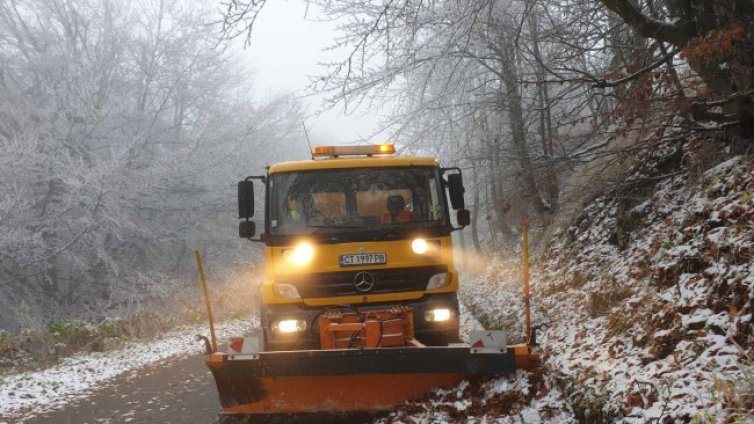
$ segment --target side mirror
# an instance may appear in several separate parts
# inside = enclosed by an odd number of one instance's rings
[[[462,176],[459,172],[458,174],[450,174],[447,176],[448,182],[450,202],[453,209],[456,210],[461,210],[465,208],[464,195],[465,190],[463,186]]]
[[[457,211],[457,222],[459,226],[465,227],[469,225],[470,225],[471,221],[470,212],[466,209],[462,209]]]
[[[239,219],[247,219],[253,216],[254,212],[254,194],[253,181],[249,180],[246,180],[238,182],[238,201]]]
[[[254,237],[255,233],[255,222],[251,221],[240,221],[239,224],[239,238],[250,238]]]

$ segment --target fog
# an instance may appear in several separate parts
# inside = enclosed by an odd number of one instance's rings
[[[407,2],[400,9],[390,2],[309,0],[228,3],[152,0],[0,0],[0,323],[0,328],[14,332],[72,318],[96,321],[174,302],[176,293],[195,290],[194,248],[202,250],[218,287],[237,280],[238,271],[261,264],[261,245],[238,240],[235,182],[249,175],[261,175],[270,163],[309,158],[309,146],[394,141],[400,154],[422,154],[463,170],[470,226],[455,237],[469,264],[483,264],[494,255],[516,255],[522,223],[530,223],[533,249],[546,249],[548,238],[561,232],[582,211],[582,203],[616,184],[638,164],[638,151],[694,139],[699,133],[751,138],[751,66],[736,57],[745,29],[726,26],[738,13],[735,5],[715,9],[719,20],[704,20],[705,30],[717,36],[680,53],[691,40],[686,33],[656,36],[623,20],[611,2],[509,0],[437,3]],[[657,17],[674,16],[670,6]]]
[[[254,30],[248,45],[242,37],[234,42],[234,47],[243,51],[238,51],[256,86],[256,97],[262,100],[285,93],[292,93],[300,100],[305,109],[305,121],[313,144],[350,144],[368,142],[382,142],[390,139],[389,134],[380,130],[382,121],[386,120],[391,104],[362,105],[354,110],[347,110],[343,102],[333,105],[325,102],[326,96],[311,89],[311,79],[327,71],[326,63],[339,61],[348,53],[346,48],[331,48],[339,34],[337,20],[328,19],[317,5],[303,0],[271,2],[267,4],[255,23]]]

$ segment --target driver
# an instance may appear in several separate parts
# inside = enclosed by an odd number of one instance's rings
[[[397,223],[408,223],[414,221],[415,219],[414,213],[406,209],[406,202],[402,195],[392,195],[387,197],[386,209],[389,211],[382,215],[380,221],[382,224]]]

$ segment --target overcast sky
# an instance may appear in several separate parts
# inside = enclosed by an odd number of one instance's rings
[[[318,63],[339,60],[339,54],[323,50],[331,45],[337,33],[334,22],[317,21],[318,12],[312,4],[307,13],[305,0],[276,0],[267,2],[255,23],[251,46],[246,49],[245,54],[246,60],[253,72],[253,80],[259,96],[268,96],[283,92],[294,92],[304,97],[309,81],[307,76],[319,73],[322,68]],[[307,117],[306,124],[313,144],[347,144],[369,136],[376,131],[382,111],[376,109],[370,110],[359,110],[346,116],[342,115],[344,107],[339,106],[320,115]],[[311,114],[322,108],[322,96],[302,98]],[[379,134],[368,141],[381,142],[387,139],[387,134]]]

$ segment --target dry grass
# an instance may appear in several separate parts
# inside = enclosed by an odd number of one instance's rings
[[[6,366],[23,364],[22,369],[46,365],[78,352],[97,352],[118,349],[131,340],[146,340],[157,337],[177,327],[206,322],[207,316],[202,293],[198,282],[190,282],[187,286],[177,290],[165,300],[130,311],[122,311],[104,320],[93,322],[76,319],[61,320],[48,323],[42,327],[25,330],[16,336],[0,331],[0,358]],[[247,270],[240,273],[226,276],[218,281],[208,279],[214,318],[218,321],[252,317],[257,311],[258,272]]]
[[[558,232],[568,228],[584,210],[584,206],[600,194],[604,193],[609,187],[625,179],[627,170],[639,162],[638,155],[631,153],[636,146],[637,141],[647,134],[642,129],[634,129],[627,137],[615,136],[605,150],[611,152],[594,157],[587,161],[574,166],[572,170],[565,172],[560,176],[561,182],[561,188],[560,203],[557,214],[543,236],[544,243],[540,243],[544,248],[548,245],[547,241],[552,240]]]
[[[582,274],[578,269],[571,272],[566,273],[562,279],[552,279],[535,295],[545,298],[555,294],[582,287],[588,280],[590,276]]]
[[[586,308],[591,317],[605,316],[609,314],[613,308],[617,306],[633,294],[633,291],[628,287],[618,283],[617,280],[611,278],[597,290],[591,292],[589,295]]]
[[[13,356],[19,350],[19,345],[16,339],[4,331],[0,331],[0,358]]]
[[[745,361],[741,368],[742,374],[742,378],[729,385],[729,390],[725,393],[728,395],[726,404],[730,413],[731,423],[735,424],[754,423],[754,355],[741,349],[741,353],[745,355]]]

